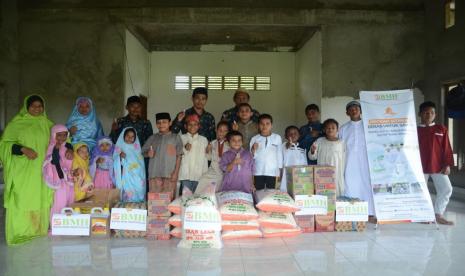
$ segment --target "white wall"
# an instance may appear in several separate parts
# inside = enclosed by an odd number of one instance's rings
[[[192,106],[191,97],[191,91],[174,91],[174,79],[176,75],[228,75],[233,76],[244,75],[271,76],[272,91],[254,91],[250,92],[251,99],[250,104],[261,113],[270,113],[274,118],[274,129],[276,133],[282,134],[286,126],[290,124],[295,124],[295,53],[242,52],[151,52],[150,92],[148,102],[148,116],[153,122],[154,114],[158,112],[169,112],[173,118],[179,111]],[[206,110],[214,115],[216,120],[220,119],[221,113],[234,105],[232,98],[235,91],[216,91],[210,91]]]
[[[296,122],[298,126],[305,124],[307,121],[305,114],[305,106],[311,103],[314,103],[320,106],[323,92],[322,89],[322,63],[321,34],[319,30],[313,36],[299,51],[295,53],[295,68],[296,96],[296,106],[295,110]]]
[[[125,106],[126,100],[129,96],[142,94],[143,95],[149,95],[150,75],[150,54],[130,31],[126,30],[126,46],[127,64],[125,60],[125,99],[124,104]],[[132,84],[130,83],[132,78]]]

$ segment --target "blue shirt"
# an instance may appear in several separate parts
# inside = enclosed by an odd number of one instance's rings
[[[324,136],[323,133],[322,128],[323,130],[323,125],[318,120],[317,122],[311,123],[310,122],[300,128],[299,132],[300,132],[299,146],[305,149],[306,154],[308,163],[309,165],[313,165],[317,164],[317,160],[310,160],[308,157],[308,153],[313,143],[320,137]],[[319,133],[318,137],[312,137],[311,135],[311,131],[313,130],[317,130],[320,132]]]

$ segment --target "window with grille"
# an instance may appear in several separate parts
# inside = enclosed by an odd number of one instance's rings
[[[205,87],[211,90],[235,90],[239,88],[244,88],[248,90],[263,91],[271,91],[271,77],[265,76],[175,76],[175,90],[191,90],[197,87]]]

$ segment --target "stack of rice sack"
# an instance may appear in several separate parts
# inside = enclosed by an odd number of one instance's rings
[[[286,167],[286,171],[287,191],[295,201],[297,196],[314,195],[314,166],[302,165],[298,166],[294,166]],[[315,231],[315,215],[301,215],[297,213],[294,216],[297,224],[301,229],[303,233],[310,233]]]
[[[335,172],[335,168],[331,166],[314,166],[314,172],[315,194],[327,196],[328,204],[328,211],[327,215],[315,215],[315,232],[333,232],[335,228],[335,213],[336,195]]]
[[[168,210],[168,206],[171,201],[172,193],[168,192],[162,193],[149,192],[147,195],[148,219],[147,232],[147,239],[158,240],[169,240],[171,236],[170,235],[170,228],[169,219],[172,213]]]
[[[182,198],[178,197],[168,205],[168,210],[173,214],[169,219],[169,223],[173,228],[170,232],[170,236],[177,238],[182,238],[182,223],[181,216],[182,210],[181,206]]]
[[[225,240],[230,239],[253,238],[262,238],[262,233],[259,229],[258,214],[254,206],[252,194],[250,194],[238,191],[229,191],[220,193],[217,195],[219,203],[222,222],[222,238]]]
[[[204,194],[187,195],[186,190],[183,191],[181,220],[182,218],[182,238],[178,245],[179,248],[211,248],[220,249],[223,245],[221,237],[221,217],[218,209],[214,186],[212,186],[212,190]]]
[[[298,211],[299,209],[295,204],[294,200],[286,193],[278,190],[261,190],[257,191],[258,203],[256,206],[259,210],[259,223],[263,233],[263,238],[278,237],[282,237],[295,236],[301,234],[301,229],[297,225],[292,213]]]
[[[341,232],[346,232],[353,231],[362,232],[366,230],[366,221],[336,221],[335,223],[335,227],[336,231]],[[339,202],[351,202],[349,203],[363,202],[363,201],[357,198],[345,197],[338,197],[337,200]],[[336,212],[338,211],[337,209]]]
[[[116,238],[145,238],[146,236],[146,231],[124,230],[119,230],[113,229],[113,236]],[[116,208],[137,209],[141,209],[146,210],[147,206],[145,202],[119,202],[113,207]]]

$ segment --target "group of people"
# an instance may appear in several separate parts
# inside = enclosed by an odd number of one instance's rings
[[[97,188],[118,188],[121,192],[121,202],[140,202],[145,200],[147,190],[154,192],[169,192],[176,196],[178,180],[180,184],[179,194],[187,190],[194,193],[201,191],[214,185],[217,191],[242,191],[248,193],[267,188],[287,190],[285,167],[296,165],[318,164],[335,166],[336,172],[336,193],[340,195],[359,198],[368,202],[370,219],[374,219],[375,213],[361,113],[361,106],[357,100],[347,103],[346,112],[351,120],[340,127],[336,120],[328,119],[321,123],[319,107],[315,104],[308,105],[304,111],[309,123],[299,128],[293,124],[285,129],[285,139],[273,132],[273,117],[268,114],[261,114],[250,106],[248,92],[243,89],[236,90],[234,97],[235,106],[223,113],[219,123],[215,124],[214,116],[205,110],[208,97],[208,89],[200,87],[193,90],[192,97],[193,106],[177,114],[173,121],[168,112],[158,112],[155,117],[158,132],[154,135],[150,121],[141,118],[141,102],[139,97],[133,96],[127,99],[127,116],[113,120],[110,136],[105,136],[91,99],[83,97],[78,98],[66,125],[54,125],[47,117],[43,98],[37,95],[26,97],[23,107],[7,126],[0,141],[0,159],[4,167],[5,188],[4,203],[6,210],[6,240],[8,244],[17,244],[48,233],[50,216],[70,204],[84,198],[87,192]],[[426,102],[420,106],[421,124],[418,129],[421,155],[426,178],[431,176],[438,192],[435,207],[438,223],[452,224],[443,217],[452,189],[447,176],[453,163],[446,127],[434,125],[434,103]]]

